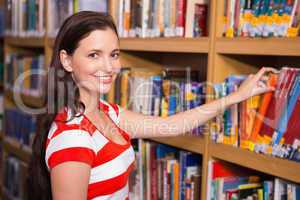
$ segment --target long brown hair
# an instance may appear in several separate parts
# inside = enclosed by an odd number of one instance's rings
[[[61,50],[65,50],[70,55],[72,55],[78,46],[79,42],[90,34],[93,30],[105,30],[109,28],[115,32],[117,36],[118,36],[116,27],[111,16],[107,14],[89,11],[81,11],[67,18],[62,25],[55,40],[54,48],[47,79],[48,79],[46,89],[47,93],[45,101],[45,106],[47,106],[47,113],[38,116],[37,123],[37,132],[34,139],[33,146],[32,157],[30,162],[29,171],[28,188],[29,186],[29,199],[47,200],[52,198],[50,178],[50,174],[46,165],[45,158],[45,150],[48,133],[57,113],[61,111],[65,107],[71,108],[72,117],[77,117],[75,113],[82,113],[84,106],[78,97],[80,97],[79,90],[71,75],[71,73],[66,71],[62,66],[59,55]]]

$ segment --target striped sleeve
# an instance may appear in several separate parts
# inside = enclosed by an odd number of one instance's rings
[[[82,162],[92,166],[94,160],[96,155],[93,139],[87,131],[82,130],[78,129],[72,130],[64,130],[57,134],[47,142],[46,151],[46,155],[45,159],[48,167],[50,170],[61,163],[69,161],[73,161]]]

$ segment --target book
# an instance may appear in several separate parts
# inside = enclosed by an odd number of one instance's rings
[[[270,92],[257,96],[252,97],[239,104],[238,106],[229,108],[213,120],[210,125],[211,140],[216,142],[235,146],[253,151],[299,162],[300,160],[300,151],[299,153],[300,137],[296,134],[299,127],[299,117],[295,114],[299,112],[298,104],[299,94],[299,70],[294,68],[284,67],[279,74],[268,74],[267,84],[271,86],[275,87],[275,91]],[[224,82],[215,85],[215,98],[221,98],[235,91],[233,85],[229,85],[229,76]]]
[[[258,138],[263,121],[263,120],[265,116],[271,99],[274,92],[269,92],[264,94],[263,94],[260,107],[259,108],[258,112],[255,117],[254,124],[251,135],[251,141],[254,143],[256,143]],[[269,86],[274,87],[276,86],[278,76],[276,74],[272,74],[269,78],[268,83]]]
[[[226,37],[283,37],[295,37],[299,35],[299,0],[290,0],[286,1],[276,0],[228,0],[224,2],[224,28],[223,35]]]
[[[5,35],[9,36],[28,37],[40,37],[44,36],[45,32],[45,21],[44,17],[45,9],[44,0],[14,0],[14,1],[10,0],[6,2],[5,13]]]
[[[144,38],[161,37],[198,37],[207,36],[208,7],[209,7],[207,0],[155,0],[151,1],[147,0],[124,0],[120,1],[116,1],[112,2],[113,6],[113,13],[119,32],[119,37],[140,37]]]
[[[215,200],[250,199],[259,199],[263,200],[280,199],[295,199],[299,198],[299,185],[276,177],[271,178],[253,170],[241,167],[224,161],[216,160],[209,160],[208,172],[208,176],[207,199],[211,200]]]
[[[200,177],[201,167],[201,159],[200,155],[185,151],[166,145],[139,139],[134,144],[134,149],[136,150],[137,160],[137,164],[136,168],[138,171],[134,171],[135,178],[131,179],[129,183],[131,191],[140,191],[136,193],[130,193],[130,199],[149,199],[153,200],[158,199],[193,199],[192,196],[199,200],[200,196],[199,192],[201,181]]]

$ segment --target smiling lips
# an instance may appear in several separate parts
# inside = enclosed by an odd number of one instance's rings
[[[112,81],[112,75],[108,75],[100,76],[94,75],[94,77],[95,77],[102,83],[106,84],[110,84]]]

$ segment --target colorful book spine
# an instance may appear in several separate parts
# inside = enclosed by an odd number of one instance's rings
[[[300,109],[299,102],[300,97],[299,76],[299,70],[294,68],[284,67],[279,74],[269,74],[267,84],[275,88],[275,91],[269,92],[259,96],[252,97],[245,101],[240,103],[239,106],[229,108],[224,112],[222,117],[218,116],[211,124],[210,131],[212,140],[218,143],[222,143],[246,149],[257,152],[271,155],[282,158],[293,160],[299,162],[300,160],[300,138],[296,131],[300,128],[300,119],[298,113]],[[215,85],[216,93],[216,98],[221,98],[236,90],[229,83],[229,78],[227,78],[224,83]]]

